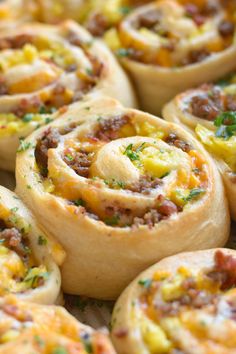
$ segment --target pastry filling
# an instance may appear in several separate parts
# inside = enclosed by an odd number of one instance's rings
[[[35,305],[18,303],[14,298],[8,298],[0,304],[1,321],[0,319],[0,345],[15,343],[21,347],[31,348],[43,354],[68,354],[72,353],[85,354],[109,353],[109,347],[105,335],[99,333],[88,331],[85,329],[80,329],[77,322],[73,319],[70,321],[67,316],[64,316],[60,308],[52,307],[46,307]]]
[[[223,80],[219,84],[222,86],[216,85],[208,85],[202,88],[199,93],[193,95],[189,100],[189,97],[186,101],[187,112],[199,118],[214,122],[211,130],[200,124],[197,125],[196,130],[197,136],[207,149],[217,157],[223,160],[230,168],[232,172],[232,179],[236,171],[236,160],[235,156],[236,148],[236,97],[235,74],[228,80]]]
[[[141,289],[141,295],[133,303],[131,312],[134,313],[135,323],[138,327],[143,341],[147,347],[149,353],[157,354],[158,353],[195,353],[199,352],[210,353],[221,353],[235,349],[236,343],[234,336],[236,325],[236,319],[235,315],[236,309],[236,293],[235,289],[236,283],[236,259],[230,255],[226,255],[221,250],[215,253],[214,267],[193,273],[190,268],[180,267],[175,274],[171,274],[162,270],[156,271],[151,279],[141,279],[138,284]],[[192,351],[190,343],[195,343]],[[120,336],[120,329],[115,335]],[[124,335],[128,335],[127,331]]]
[[[232,45],[234,40],[235,26],[235,17],[234,19],[235,8],[229,10],[226,3],[218,1],[188,1],[184,0],[176,1],[171,0],[166,2],[160,1],[155,4],[143,7],[143,11],[135,11],[122,22],[117,32],[113,31],[108,35],[105,38],[112,49],[117,49],[118,56],[122,57],[126,57],[139,62],[166,67],[181,67],[201,62],[213,54],[223,51]],[[117,48],[114,48],[114,43],[116,43]]]
[[[23,33],[13,37],[0,37],[0,95],[4,101],[6,95],[12,100],[10,111],[6,112],[3,105],[2,112],[0,112],[0,136],[13,135],[22,130],[27,130],[28,126],[35,129],[52,121],[51,114],[58,110],[58,109],[83,98],[84,95],[95,87],[101,75],[103,67],[101,62],[96,58],[90,54],[89,49],[90,44],[81,39],[77,34],[70,30],[64,29],[59,33],[60,38],[47,37],[39,34],[29,34]],[[21,99],[20,95],[25,95]],[[16,96],[16,102],[13,101]]]
[[[99,117],[85,133],[82,126],[71,128],[68,133],[52,128],[48,129],[38,141],[35,150],[35,157],[45,190],[68,200],[68,209],[76,213],[82,213],[93,219],[114,227],[138,227],[145,225],[151,228],[157,223],[182,211],[190,205],[204,197],[208,187],[208,175],[205,159],[190,144],[173,133],[166,132],[154,124],[137,119],[132,115],[119,115],[105,118]],[[52,154],[56,153],[60,150],[59,158],[64,164],[63,172],[59,172],[54,159],[51,159]]]
[[[49,273],[44,265],[39,265],[34,256],[29,245],[28,236],[30,225],[27,224],[17,216],[17,211],[13,210],[5,222],[2,218],[0,222],[0,295],[2,296],[9,293],[14,294],[24,293],[30,290],[38,288],[44,285],[46,280],[48,279]],[[47,241],[44,237],[39,235],[38,243],[43,246]]]

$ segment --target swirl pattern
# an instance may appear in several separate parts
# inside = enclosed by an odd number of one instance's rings
[[[0,186],[0,251],[0,297],[9,293],[16,294],[19,298],[36,302],[48,304],[52,304],[57,300],[60,290],[61,279],[59,270],[54,260],[59,264],[63,263],[64,253],[59,245],[47,237],[37,225],[29,212],[15,194]]]
[[[80,323],[74,318],[68,314],[66,310],[60,307],[52,306],[44,306],[26,302],[18,301],[13,297],[0,298],[0,311],[1,315],[0,322],[0,354],[10,353],[14,354],[21,353],[28,354],[32,353],[39,354],[96,354],[115,354],[107,335],[101,332],[93,330],[91,328]]]
[[[125,104],[134,106],[134,98],[128,81],[112,56],[102,43],[93,40],[91,36],[83,29],[71,21],[67,21],[57,26],[52,26],[33,24],[20,26],[14,29],[2,31],[0,35],[0,80],[1,84],[0,101],[0,166],[5,169],[14,169],[16,151],[19,144],[19,138],[23,138],[39,127],[54,119],[52,113],[75,101],[84,99],[91,94],[102,94],[106,93],[121,100]]]
[[[28,149],[18,154],[17,163],[17,190],[36,215],[41,224],[59,240],[67,252],[67,259],[63,267],[64,289],[71,293],[81,293],[91,296],[110,298],[115,297],[135,274],[165,255],[174,253],[181,249],[205,248],[224,243],[228,233],[228,212],[218,174],[207,155],[197,142],[181,129],[148,114],[123,108],[118,102],[108,98],[104,98],[79,105],[75,104],[49,127],[34,133],[27,141]],[[183,225],[188,222],[192,217],[192,224],[182,232]],[[64,227],[59,230],[56,226],[60,218]],[[71,274],[72,266],[81,270],[76,274]],[[175,238],[180,228],[181,243]],[[69,237],[64,238],[66,229]],[[222,210],[218,216],[218,207]],[[211,223],[207,220],[211,214]],[[219,232],[215,235],[216,227]]]
[[[163,114],[164,118],[170,121],[180,124],[194,132],[201,142],[212,154],[216,161],[225,183],[226,190],[228,199],[230,204],[232,218],[236,219],[236,207],[235,203],[236,191],[235,181],[236,169],[236,162],[235,158],[236,144],[235,146],[236,139],[235,135],[236,131],[235,127],[236,121],[236,85],[235,87],[236,78],[235,73],[233,73],[225,78],[220,80],[214,84],[206,84],[196,89],[185,92],[177,96],[168,104],[164,107]]]
[[[107,38],[109,44],[115,49],[114,43],[116,43],[116,51],[124,66],[130,74],[137,87],[142,108],[155,114],[159,114],[163,104],[185,89],[195,86],[207,81],[216,79],[233,69],[236,47],[234,42],[235,26],[234,14],[236,7],[231,12],[225,3],[218,1],[182,1],[167,0],[163,1],[157,1],[135,10],[122,21],[117,32],[117,37],[113,36]]]
[[[235,273],[236,251],[224,249],[216,249],[216,250],[202,251],[191,253],[184,253],[166,259],[158,263],[142,274],[127,288],[118,301],[113,312],[112,329],[112,337],[116,348],[120,353],[129,354],[140,352],[153,354],[162,353],[170,354],[178,352],[192,354],[199,353],[226,354],[235,352],[236,344],[234,335],[235,331],[235,303],[236,293],[235,289],[236,283]]]

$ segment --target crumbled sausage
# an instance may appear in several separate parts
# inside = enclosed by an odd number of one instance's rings
[[[89,171],[92,159],[93,154],[89,153],[86,151],[81,150],[81,151],[78,152],[77,151],[74,157],[69,159],[67,155],[64,156],[64,160],[67,164],[71,168],[79,175],[83,177],[88,178],[89,176]]]
[[[40,167],[40,171],[43,177],[46,177],[47,175],[48,152],[49,149],[57,147],[60,140],[60,135],[58,130],[56,129],[48,128],[41,139],[38,140],[35,150],[35,155],[36,161],[39,167]]]
[[[103,36],[104,33],[109,27],[108,21],[104,15],[98,12],[94,12],[89,18],[86,25],[87,30],[94,36],[96,37],[100,37]]]
[[[110,141],[119,138],[119,132],[122,127],[126,124],[127,124],[129,120],[129,116],[116,116],[109,119],[105,119],[100,121],[99,124],[95,137],[100,140],[106,141]]]
[[[223,20],[219,25],[218,29],[221,36],[225,37],[230,36],[234,34],[235,27],[234,23],[231,23],[233,22],[227,20]]]
[[[185,152],[189,152],[191,149],[191,145],[188,143],[180,139],[176,134],[172,133],[170,133],[166,139],[166,142],[170,145],[172,145],[184,151]]]
[[[126,188],[124,189],[127,189],[133,192],[139,193],[148,194],[154,189],[158,188],[162,183],[162,180],[158,178],[152,179],[150,177],[146,176],[142,176],[139,181],[134,183],[130,185]]]

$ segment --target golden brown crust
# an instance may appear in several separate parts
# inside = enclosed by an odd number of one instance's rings
[[[51,132],[46,127],[36,132],[26,141],[29,146],[27,150],[18,154],[16,173],[18,193],[32,210],[45,230],[53,234],[66,250],[67,258],[62,268],[64,290],[69,293],[107,299],[115,298],[136,274],[159,259],[183,250],[202,249],[225,245],[229,232],[229,220],[227,206],[219,176],[210,158],[196,141],[179,127],[142,112],[123,108],[117,101],[108,98],[104,98],[79,105],[75,104],[59,119],[50,125]],[[92,166],[99,169],[99,179],[96,170],[92,170],[89,178],[78,175],[85,172],[90,161],[85,160],[82,166],[74,165],[73,144],[80,144],[80,136],[95,142],[95,148],[100,139],[93,135],[99,122],[111,122],[112,117],[131,117],[132,122],[162,131],[165,136],[174,132],[184,141],[193,146],[203,159],[206,190],[201,194],[202,190],[197,190],[198,198],[189,204],[189,208],[182,209],[164,199],[164,204],[155,201],[155,197],[166,192],[160,192],[163,187],[156,187],[145,195],[137,190],[133,192],[124,188],[124,182],[119,187],[106,184],[108,180],[125,181],[129,183],[140,173],[128,158],[118,150],[123,146],[144,143],[154,142],[145,132],[143,137],[136,137],[132,127],[127,130],[128,137],[103,142],[104,148],[99,150]],[[53,128],[59,129],[63,134],[57,148],[48,150],[48,179],[44,177],[39,184],[41,177],[35,164],[34,151],[35,144],[45,133],[54,132]],[[184,161],[189,171],[189,156],[181,150],[170,146],[171,151]],[[169,150],[168,145],[158,137],[156,143]],[[154,207],[152,212],[157,218],[156,222],[151,219],[147,212]],[[166,176],[163,181],[167,189],[172,185]],[[67,133],[64,128],[69,124],[73,131]],[[176,179],[177,172],[171,172],[170,177]],[[108,221],[106,212],[112,212]],[[71,145],[72,150],[63,150]],[[75,171],[77,167],[84,167],[77,170],[77,175]],[[159,212],[155,209],[156,202]],[[32,186],[28,190],[27,185]],[[44,167],[42,173],[46,172]]]
[[[176,255],[162,260],[142,273],[127,287],[118,300],[113,311],[112,324],[112,339],[116,349],[121,354],[131,354],[139,352],[142,353],[153,353],[150,349],[141,334],[141,322],[145,315],[140,315],[140,306],[139,301],[148,288],[142,285],[144,280],[153,279],[160,274],[174,276],[180,269],[184,272],[189,272],[193,275],[210,270],[215,266],[215,254],[218,252],[228,258],[232,257],[235,259],[236,255],[236,251],[228,249],[211,249],[211,250],[182,253]],[[216,339],[209,340],[209,347],[207,347],[207,341],[204,335],[197,337],[197,333],[192,332],[192,339],[187,332],[182,334],[176,326],[176,339],[180,334],[179,342],[183,344],[189,354],[196,353],[235,353],[235,344],[230,344],[222,343],[220,338],[223,330],[229,329],[227,323],[222,325],[219,332],[217,334],[217,328],[213,319],[211,324],[216,332],[219,339],[219,344]],[[154,295],[158,300],[158,288],[156,288]],[[235,299],[235,288],[232,292],[232,296],[231,300]],[[203,311],[210,303],[200,308],[199,312]],[[171,352],[172,347],[164,351],[167,353]],[[169,316],[175,319],[175,314]],[[196,341],[194,342],[193,338],[196,334]],[[222,346],[219,349],[217,346],[218,344]],[[220,296],[224,297],[224,291]],[[184,347],[178,347],[180,351]],[[222,313],[223,317],[228,315]],[[200,346],[203,342],[203,347]],[[162,352],[161,350],[155,353]]]
[[[229,111],[228,107],[216,109],[217,106],[213,106],[213,118],[209,119],[205,119],[197,116],[191,110],[191,100],[194,97],[206,98],[205,106],[209,116],[211,115],[212,108],[208,103],[208,93],[215,91],[220,98],[218,104],[222,101],[226,101],[224,89],[227,93],[227,88],[233,87],[235,85],[230,86],[230,83],[221,89],[219,85],[206,85],[197,89],[192,89],[178,95],[170,102],[163,107],[163,116],[165,120],[178,124],[191,133],[198,137],[200,141],[204,143],[196,133],[196,127],[201,126],[211,131],[215,132],[217,128],[214,124],[214,119],[222,113],[222,110]],[[231,166],[224,159],[224,158],[215,152],[206,143],[205,147],[208,148],[214,159],[222,176],[224,182],[227,198],[229,202],[231,215],[234,220],[236,220],[236,194],[235,171],[233,171]],[[204,103],[199,101],[198,106],[203,105],[204,110]],[[234,148],[232,144],[231,150],[234,155]],[[234,97],[232,90],[232,99],[235,100]],[[215,108],[216,112],[214,112]]]
[[[74,318],[62,307],[40,305],[18,301],[13,297],[0,298],[0,310],[1,314],[0,325],[1,330],[0,341],[0,353],[22,353],[26,354],[35,353],[45,354],[54,353],[66,353],[70,354],[74,353],[83,354],[89,353],[94,354],[114,354],[114,350],[109,340],[107,335],[99,331],[92,330],[91,328],[80,323]]]
[[[128,17],[123,20],[118,33],[121,44],[120,58],[122,63],[131,76],[137,89],[138,95],[140,102],[141,108],[154,114],[160,115],[163,105],[171,99],[177,94],[189,88],[217,79],[231,71],[235,67],[234,59],[236,49],[232,42],[227,48],[219,48],[211,52],[215,42],[220,42],[219,36],[218,27],[222,18],[222,10],[218,2],[216,2],[219,6],[218,12],[206,16],[206,23],[209,25],[209,29],[198,32],[198,27],[191,16],[187,19],[184,5],[180,5],[175,1],[156,1],[151,4],[141,7],[131,13]],[[147,17],[155,17],[155,12],[160,12],[164,19],[157,22],[157,27],[161,26],[160,34],[157,30],[152,34],[151,29],[141,24],[141,28],[137,27],[139,23],[139,18]],[[188,53],[206,53],[206,48],[212,46],[205,58],[198,59],[193,63],[182,64],[174,61],[177,59],[183,59],[183,63],[187,60]],[[177,36],[177,44],[167,40],[165,33],[171,32],[170,38]],[[182,19],[179,14],[182,10]],[[178,35],[180,35],[180,40],[178,43]],[[188,38],[189,33],[193,35]],[[225,38],[222,43],[226,43]],[[160,43],[164,43],[163,47]]]
[[[64,109],[66,105],[79,100],[85,100],[95,96],[108,95],[117,99],[127,106],[137,106],[132,87],[125,74],[111,53],[102,42],[93,39],[87,31],[72,21],[67,21],[54,26],[33,23],[29,24],[19,25],[15,28],[2,30],[0,36],[0,61],[2,66],[0,106],[0,120],[1,124],[0,141],[0,167],[4,169],[14,171],[16,151],[19,145],[19,140],[29,135],[32,131],[54,119],[53,111],[60,109]]]
[[[3,187],[0,187],[0,217],[1,221],[5,226],[1,226],[1,278],[1,296],[8,293],[15,293],[20,299],[45,304],[52,304],[58,301],[60,302],[61,278],[58,265],[61,265],[64,259],[64,252],[61,247],[45,234],[38,226],[32,215],[17,195]],[[13,232],[13,237],[11,243],[11,232]],[[24,243],[18,245],[19,240]],[[30,259],[26,260],[28,253]],[[4,284],[9,290],[4,289]],[[4,235],[4,230],[8,232]],[[21,241],[19,239],[21,233]]]

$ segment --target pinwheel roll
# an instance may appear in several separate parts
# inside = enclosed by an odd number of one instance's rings
[[[17,195],[11,192],[4,187],[0,187],[0,297],[9,294],[14,294],[21,299],[46,304],[52,304],[57,300],[60,293],[61,279],[59,270],[57,264],[61,264],[64,258],[64,252],[61,247],[50,239],[39,229],[31,215]]]
[[[13,297],[8,296],[0,299],[0,354],[8,353],[15,354],[21,353],[28,354],[89,354],[116,354],[109,340],[107,335],[101,332],[93,330],[91,328],[80,323],[63,308],[55,306],[47,306],[24,302],[17,300]]]
[[[227,78],[220,80],[215,84],[208,84],[196,89],[185,92],[175,97],[170,103],[166,105],[163,111],[163,115],[165,119],[182,125],[186,128],[195,133],[201,142],[212,155],[215,159],[224,181],[231,211],[232,218],[236,220],[236,137],[236,75],[232,74]]]
[[[167,258],[158,263],[143,273],[131,283],[121,296],[114,309],[112,323],[112,337],[115,347],[120,354],[160,354],[172,354],[176,353],[197,354],[234,354],[236,349],[236,340],[235,336],[236,326],[235,320],[236,302],[236,251],[227,249],[213,249],[206,251],[200,251],[192,253],[184,253]]]
[[[28,149],[18,153],[16,172],[18,193],[33,211],[41,225],[61,243],[67,254],[66,260],[62,268],[63,286],[65,292],[85,295],[96,298],[111,299],[117,297],[122,290],[140,271],[164,257],[185,250],[204,249],[224,244],[228,236],[229,226],[228,210],[218,172],[208,155],[198,142],[180,128],[143,112],[123,108],[116,100],[106,98],[86,102],[82,105],[74,105],[59,119],[31,135],[26,141]]]
[[[118,30],[118,37],[110,36],[106,39],[113,49],[117,48],[117,53],[125,67],[133,79],[138,91],[141,107],[145,110],[155,114],[160,114],[163,105],[178,93],[207,81],[216,79],[232,70],[235,65],[236,46],[235,41],[235,19],[234,15],[236,8],[236,3],[230,12],[225,2],[215,1],[186,1],[162,0],[146,5],[135,10],[123,20]]]
[[[9,21],[19,19],[19,16],[22,15],[22,0],[2,0],[0,4],[0,27],[1,29],[6,21]]]
[[[93,40],[91,36],[82,28],[70,21],[57,26],[51,26],[35,24],[20,26],[10,30],[1,31],[0,38],[0,168],[14,170],[15,160],[15,154],[21,138],[20,150],[24,144],[22,139],[39,127],[50,122],[53,118],[52,112],[56,111],[64,106],[87,97],[92,94],[97,95],[107,94],[120,100],[126,105],[133,106],[134,102],[133,94],[127,78],[108,49],[101,43]]]
[[[27,10],[32,17],[36,20],[43,22],[50,23],[57,23],[68,18],[80,21],[83,19],[86,14],[87,10],[87,3],[91,0],[24,0],[24,5]]]

